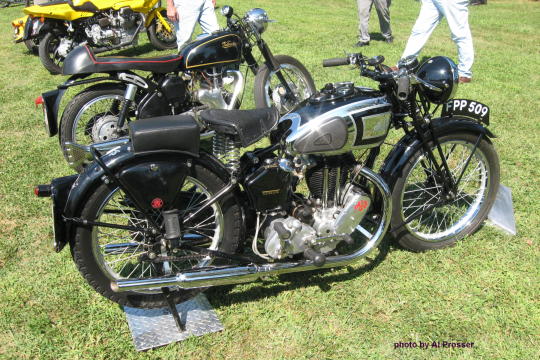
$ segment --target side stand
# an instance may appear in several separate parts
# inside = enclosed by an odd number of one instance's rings
[[[169,288],[163,286],[162,291],[164,296],[167,302],[169,309],[169,310],[173,317],[177,327],[180,332],[184,332],[186,330],[185,325],[181,320],[176,305],[173,300],[173,296],[174,292],[170,292]]]

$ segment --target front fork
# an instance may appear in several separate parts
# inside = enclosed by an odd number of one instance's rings
[[[257,44],[265,61],[266,66],[270,69],[270,71],[274,72],[276,76],[285,90],[285,98],[293,102],[296,102],[296,97],[285,78],[281,72],[280,64],[276,61],[270,49],[267,45],[263,39],[258,39]]]

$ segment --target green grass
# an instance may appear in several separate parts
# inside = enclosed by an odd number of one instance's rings
[[[495,142],[501,161],[502,183],[512,188],[518,233],[514,238],[487,226],[452,248],[420,255],[392,247],[383,260],[371,267],[362,262],[352,268],[276,279],[224,289],[213,289],[207,293],[225,327],[225,331],[139,354],[134,351],[122,310],[93,291],[82,279],[71,260],[69,252],[53,253],[49,201],[37,199],[32,195],[32,185],[71,173],[60,153],[57,138],[46,138],[40,111],[34,108],[33,98],[64,80],[61,76],[49,76],[36,57],[29,54],[22,44],[12,44],[10,22],[21,14],[20,6],[0,10],[0,47],[2,63],[0,75],[0,359],[120,359],[143,358],[185,359],[405,359],[534,359],[540,356],[539,264],[540,192],[539,148],[540,144],[539,91],[539,3],[522,0],[490,0],[488,5],[470,8],[470,20],[476,51],[473,83],[460,87],[456,96],[476,99],[491,106],[491,129],[498,137]],[[353,80],[359,84],[375,86],[346,68],[321,68],[321,60],[354,51],[357,32],[356,8],[353,1],[337,0],[264,1],[233,0],[228,3],[241,13],[254,6],[264,7],[276,22],[263,34],[275,54],[289,54],[301,60],[312,73],[318,87],[327,82]],[[391,10],[395,42],[392,46],[378,40],[362,50],[369,55],[383,54],[391,65],[398,60],[417,15],[420,3],[410,0],[394,1]],[[433,34],[422,55],[457,57],[455,48],[445,22]],[[474,341],[473,349],[394,349],[394,341]],[[254,105],[250,92],[246,93],[244,108]],[[373,13],[371,30],[378,33],[378,21]],[[143,34],[140,47],[150,51]],[[123,50],[122,54],[134,54],[135,50]]]

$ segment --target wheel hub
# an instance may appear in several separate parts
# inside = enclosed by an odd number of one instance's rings
[[[127,123],[120,129],[118,129],[118,117],[114,115],[106,115],[96,120],[92,128],[92,138],[93,142],[102,142],[107,141],[114,140],[120,137],[119,130],[127,130]]]
[[[278,109],[281,113],[281,109],[284,108],[290,110],[294,104],[287,97],[287,93],[285,88],[282,84],[278,84],[274,89],[272,93],[272,99]],[[288,86],[292,91],[295,96],[298,97],[298,91],[296,86],[293,82],[288,82]]]

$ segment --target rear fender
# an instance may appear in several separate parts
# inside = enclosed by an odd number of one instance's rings
[[[112,77],[99,77],[82,80],[77,80],[92,74],[85,74],[85,76],[75,75],[63,84],[59,85],[57,89],[46,92],[42,94],[44,110],[46,112],[47,126],[49,136],[52,137],[58,133],[59,123],[58,119],[59,117],[59,109],[61,101],[68,88],[76,86],[99,82],[85,89],[84,91],[88,91],[109,86],[117,86],[115,82],[122,82]]]
[[[187,169],[186,160],[190,160],[195,164],[200,164],[211,171],[223,181],[227,183],[229,179],[228,171],[214,156],[202,152],[198,158],[175,151],[156,151],[136,154],[128,150],[129,144],[119,149],[113,149],[101,158],[108,168],[123,181],[132,192],[139,204],[145,208],[149,207],[153,198],[159,197],[163,200],[164,208],[173,206],[179,185],[183,182]],[[78,177],[70,191],[62,215],[65,218],[79,217],[88,199],[98,187],[106,181],[105,171],[94,161]],[[75,231],[78,226],[72,222],[63,222],[63,238],[56,241],[63,245],[74,242]],[[142,183],[146,189],[153,189],[152,193],[140,193]],[[154,163],[158,166],[158,170],[148,171]],[[111,190],[116,186],[111,183]]]
[[[396,181],[402,174],[404,167],[412,156],[421,148],[423,144],[417,136],[412,133],[405,136],[395,145],[393,149],[386,157],[380,171],[381,175],[392,189]],[[460,132],[467,132],[479,135],[480,134],[486,135],[486,139],[495,138],[495,135],[485,127],[479,123],[468,119],[456,117],[450,118],[438,118],[432,120],[435,137],[441,137],[451,133]],[[427,142],[432,138],[428,131],[424,135]]]

